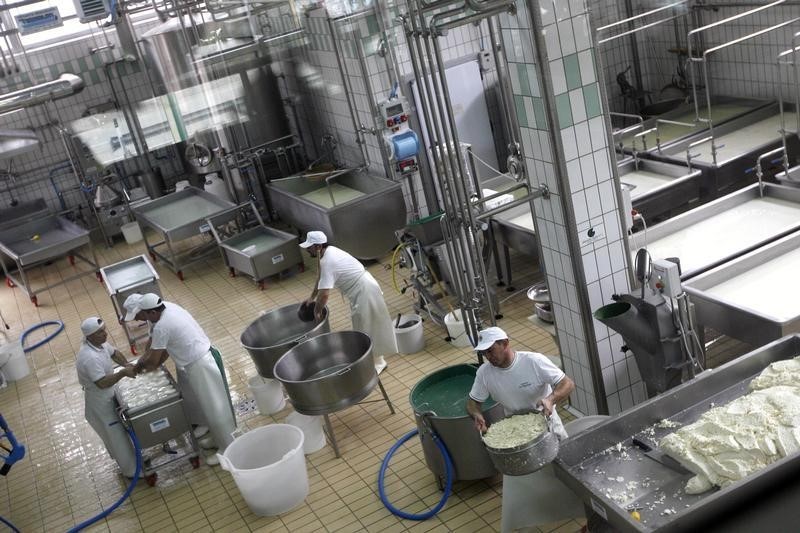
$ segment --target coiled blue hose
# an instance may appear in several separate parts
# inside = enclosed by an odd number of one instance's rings
[[[106,517],[124,502],[131,494],[139,478],[142,468],[142,456],[139,442],[131,428],[126,428],[134,447],[136,458],[136,467],[134,475],[126,491],[112,506],[95,516],[79,524],[75,525],[72,529],[68,530],[68,533],[76,533]]]
[[[64,323],[59,320],[52,320],[48,321],[45,321],[30,327],[24,330],[20,338],[20,343],[22,344],[24,353],[30,352],[47,343],[58,335],[64,328]],[[50,325],[55,325],[59,327],[57,329],[42,340],[30,347],[24,347],[25,340],[28,335],[34,331]]]
[[[418,429],[414,429],[399,439],[389,450],[384,458],[379,471],[378,480],[379,495],[382,502],[389,511],[395,515],[405,519],[414,520],[425,520],[431,518],[443,508],[451,492],[453,480],[453,467],[451,458],[444,444],[438,436],[431,431],[431,435],[445,462],[446,478],[445,487],[442,497],[436,506],[424,513],[418,514],[411,514],[394,507],[388,500],[385,490],[384,483],[385,474],[392,456],[403,444],[419,433]]]

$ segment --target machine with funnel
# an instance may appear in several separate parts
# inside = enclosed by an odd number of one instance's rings
[[[602,307],[593,313],[594,318],[621,334],[626,345],[621,348],[632,351],[650,398],[682,383],[684,377],[693,378],[697,368],[702,369],[704,358],[704,349],[695,331],[694,310],[681,286],[679,263],[668,260],[652,261],[646,249],[640,249],[636,256],[636,277],[641,285],[641,297],[629,294],[612,296],[615,302]]]

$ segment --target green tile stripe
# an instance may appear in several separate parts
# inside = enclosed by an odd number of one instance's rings
[[[569,90],[573,90],[582,86],[582,82],[579,62],[577,54],[572,54],[564,57],[563,61],[567,86]]]
[[[602,108],[600,100],[598,84],[595,83],[590,85],[583,87],[582,92],[583,90],[584,103],[587,115],[587,118],[592,118],[602,115]]]
[[[573,120],[569,95],[567,92],[556,96],[556,108],[559,124],[559,128],[562,129],[573,125]]]

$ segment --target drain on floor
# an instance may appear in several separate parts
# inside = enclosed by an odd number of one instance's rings
[[[234,409],[236,416],[237,420],[243,420],[255,415],[259,413],[256,403],[254,399],[246,399],[240,402],[239,402],[234,405]]]

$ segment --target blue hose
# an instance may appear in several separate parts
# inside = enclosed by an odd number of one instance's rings
[[[1,522],[10,528],[11,531],[15,533],[20,533],[19,531],[12,523],[1,516],[0,517],[0,522]]]
[[[131,428],[126,429],[135,449],[136,459],[136,469],[133,477],[126,491],[112,506],[95,516],[71,528],[67,533],[76,533],[97,522],[105,518],[125,501],[131,494],[139,478],[142,468],[142,458],[140,444]]]
[[[136,458],[136,467],[134,475],[126,491],[112,506],[95,516],[71,528],[67,533],[76,533],[106,517],[124,502],[130,495],[134,488],[142,470],[142,463],[143,463],[140,444],[131,428],[126,429],[134,447]],[[0,515],[0,522],[6,525],[15,533],[20,533],[18,529],[10,522]]]
[[[444,491],[442,497],[436,506],[425,513],[417,514],[411,514],[396,508],[389,502],[385,491],[384,482],[385,474],[392,456],[404,443],[419,433],[418,429],[414,429],[399,439],[389,450],[384,458],[379,471],[378,480],[378,486],[380,498],[382,502],[389,511],[395,515],[405,519],[414,520],[425,520],[431,518],[443,508],[451,492],[453,480],[453,467],[451,458],[444,444],[439,437],[435,433],[431,431],[431,437],[436,444],[445,462],[446,476],[446,481]]]
[[[64,328],[63,322],[59,320],[52,320],[48,321],[45,321],[30,327],[23,331],[19,342],[22,344],[24,353],[28,353],[47,343],[58,335]],[[55,325],[59,328],[39,342],[30,347],[25,348],[24,345],[26,337],[34,331],[49,325]]]

